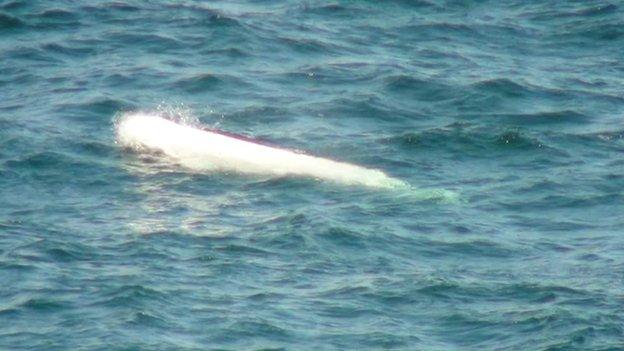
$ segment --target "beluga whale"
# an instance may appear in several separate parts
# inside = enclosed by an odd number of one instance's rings
[[[406,189],[410,187],[406,182],[388,175],[380,170],[314,156],[279,147],[273,147],[247,138],[173,121],[154,113],[142,112],[124,113],[116,123],[117,143],[123,147],[139,152],[158,153],[186,169],[195,172],[231,172],[252,175],[266,175],[280,177],[307,177],[338,184],[385,189]]]

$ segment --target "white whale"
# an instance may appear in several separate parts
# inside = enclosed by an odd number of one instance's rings
[[[382,171],[308,155],[284,149],[263,145],[240,138],[206,130],[188,125],[180,124],[153,114],[139,112],[126,114],[120,118],[117,124],[117,142],[123,146],[141,152],[160,152],[176,163],[190,170],[202,172],[211,171],[234,172],[244,174],[256,174],[276,176],[288,176],[309,177],[341,184],[393,189],[410,187],[406,182],[389,176]]]

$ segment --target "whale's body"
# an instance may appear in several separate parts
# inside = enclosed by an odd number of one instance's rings
[[[310,177],[342,184],[386,188],[407,187],[405,182],[388,176],[382,171],[308,155],[280,148],[272,147],[224,134],[205,130],[188,125],[180,124],[161,117],[144,113],[134,113],[123,116],[117,124],[117,133],[118,141],[122,146],[141,151],[154,151],[164,154],[173,161],[190,170],[203,172],[208,171],[236,172],[246,174],[257,174],[277,176],[293,176]]]

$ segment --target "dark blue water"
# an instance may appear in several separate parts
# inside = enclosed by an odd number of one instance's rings
[[[236,350],[275,349],[302,350],[624,350],[624,3],[620,1],[260,1],[46,1],[0,0],[0,350]],[[389,192],[304,179],[190,172],[180,167],[157,167],[116,145],[113,123],[120,114],[140,109],[171,117],[197,118],[203,124],[312,154],[380,169],[419,188],[455,191],[459,201],[418,200]]]

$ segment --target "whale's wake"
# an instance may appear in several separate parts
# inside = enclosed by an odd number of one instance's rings
[[[216,171],[277,176],[294,176],[309,177],[346,185],[354,185],[390,189],[407,189],[411,188],[406,182],[389,176],[380,170],[366,168],[351,164],[303,154],[284,149],[267,146],[240,138],[206,130],[193,126],[177,123],[154,114],[138,112],[122,115],[116,125],[117,141],[121,146],[140,152],[157,152],[191,171],[203,172]]]

